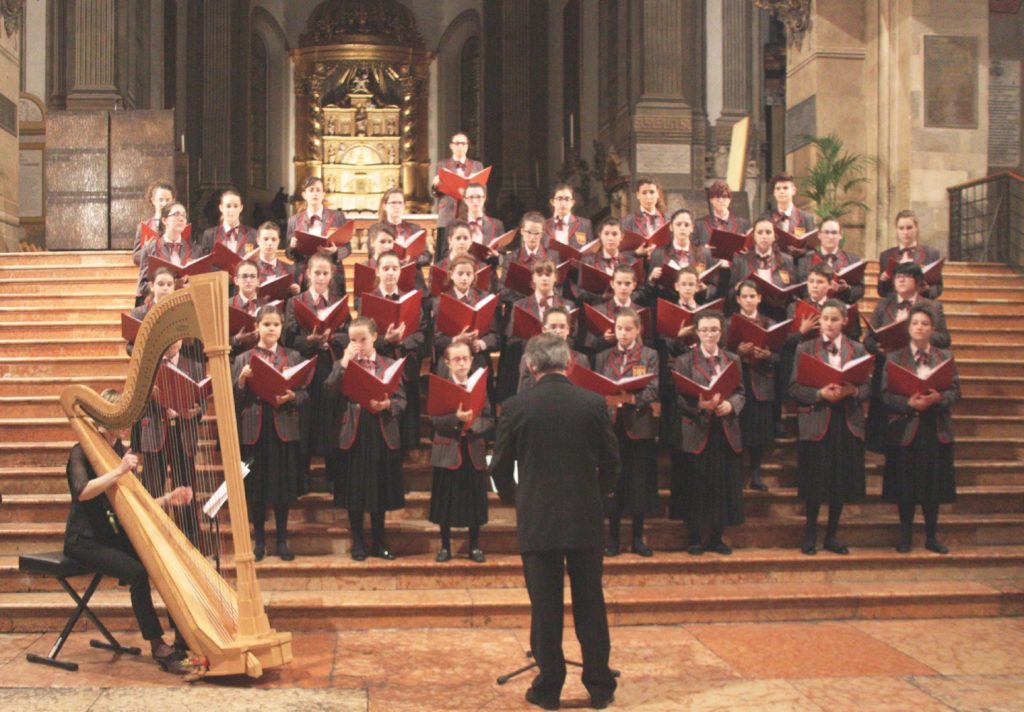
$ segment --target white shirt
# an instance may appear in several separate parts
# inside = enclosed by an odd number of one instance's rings
[[[324,219],[323,209],[318,214],[307,210],[306,217],[307,215],[307,233],[318,235],[323,235]],[[314,223],[311,218],[315,216],[320,218]]]
[[[931,356],[931,349],[921,351],[911,344],[911,353],[914,360],[916,374],[921,378],[927,378],[931,373],[933,369],[926,363],[918,363],[917,358],[919,353],[924,353]]]
[[[568,244],[570,223],[572,218],[571,214],[561,217],[557,215],[554,216],[552,224],[556,240],[564,244]],[[557,221],[562,219],[563,225],[562,229],[557,229]]]
[[[771,282],[771,277],[772,271],[771,267],[766,269],[759,266],[758,267],[755,272],[763,279],[768,282]],[[754,259],[757,260],[757,264],[760,265],[760,258],[768,258],[770,261],[772,257],[772,252],[765,254],[761,254],[755,250],[754,255]]]
[[[828,360],[829,365],[837,369],[842,367],[842,360],[841,356],[842,352],[842,336],[840,335],[830,342],[836,346],[837,350],[836,354],[832,354],[827,351],[825,352]]]
[[[724,357],[722,357],[720,349],[716,349],[713,353],[709,353],[705,350],[703,345],[701,345],[701,351],[705,358],[705,359],[709,360],[716,357],[719,357],[715,367],[714,375],[717,377],[720,374],[724,367]]]

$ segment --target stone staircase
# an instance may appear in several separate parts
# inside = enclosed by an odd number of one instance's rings
[[[1024,609],[1024,434],[1018,424],[1024,412],[1024,307],[1024,279],[1000,264],[947,264],[944,304],[963,381],[964,399],[955,413],[958,501],[942,508],[940,535],[953,551],[946,558],[923,551],[919,529],[913,554],[900,556],[893,551],[898,525],[894,507],[880,502],[881,459],[869,454],[867,501],[844,512],[844,540],[853,547],[851,556],[802,556],[796,549],[802,530],[802,507],[796,497],[794,439],[783,441],[765,466],[770,493],[746,492],[747,523],[726,533],[737,550],[731,557],[685,555],[681,523],[666,520],[668,461],[662,455],[663,513],[649,522],[649,539],[657,554],[650,560],[627,554],[607,561],[606,589],[612,623],[629,624],[740,620],[795,620],[816,618],[1019,615]],[[81,382],[97,389],[122,385],[126,362],[118,315],[131,307],[136,270],[127,253],[13,253],[0,260],[0,631],[43,631],[58,628],[67,613],[67,599],[52,580],[24,576],[17,571],[17,553],[60,549],[69,499],[63,466],[73,438],[57,399],[63,386]],[[291,545],[301,556],[289,564],[272,556],[257,566],[272,623],[282,629],[383,627],[526,626],[529,613],[515,542],[514,511],[492,498],[491,520],[481,536],[489,561],[480,566],[459,558],[443,566],[433,562],[438,533],[426,520],[431,480],[425,447],[406,455],[407,508],[389,515],[389,543],[401,556],[395,561],[350,562],[345,517],[321,491],[305,496],[291,513]],[[133,628],[127,592],[108,580],[95,599],[97,610],[117,627]],[[322,468],[314,471],[314,489],[324,490]],[[464,551],[466,542],[457,535],[454,545]]]

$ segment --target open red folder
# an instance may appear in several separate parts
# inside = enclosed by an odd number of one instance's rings
[[[869,321],[866,317],[862,317],[863,322],[867,327],[869,332],[874,338],[877,344],[887,352],[895,351],[906,346],[910,343],[909,330],[909,319],[895,321],[885,326],[876,329],[872,327]]]
[[[613,273],[608,273],[601,269],[585,263],[579,263],[579,287],[586,291],[598,294],[602,294],[611,289]],[[637,287],[641,286],[644,281],[643,259],[638,259],[631,266],[633,270]]]
[[[784,287],[779,287],[769,280],[764,280],[756,270],[749,274],[747,278],[754,282],[757,286],[758,291],[767,303],[774,306],[781,306],[786,304],[791,297],[797,294],[804,289],[806,282],[801,282]]]
[[[942,269],[946,258],[943,257],[931,263],[921,265],[924,280],[926,284],[933,285],[939,283],[942,278]],[[891,279],[894,275],[894,271],[896,267],[900,262],[897,256],[890,256],[887,261],[885,272]]]
[[[425,251],[427,244],[427,233],[423,228],[404,239],[400,237],[396,238],[394,242],[394,250],[403,261],[414,261]]]
[[[279,371],[270,363],[258,356],[253,356],[250,361],[252,374],[247,383],[247,387],[263,400],[276,407],[277,403],[277,397],[283,395],[289,390],[294,390],[307,386],[315,373],[317,360],[315,357],[283,370]]]
[[[563,243],[557,240],[553,239],[548,242],[548,248],[557,252],[561,260],[566,261],[578,261],[585,255],[595,253],[601,249],[601,244],[600,239],[595,239],[578,247],[570,244]]]
[[[935,366],[926,378],[919,377],[915,372],[895,364],[890,360],[886,361],[887,383],[887,390],[895,394],[908,397],[931,390],[940,391],[952,389],[955,370],[954,359],[950,358]]]
[[[360,295],[373,291],[377,286],[377,270],[363,263],[354,263],[353,268],[353,294]],[[401,266],[398,281],[398,290],[404,293],[416,288],[416,275],[418,268],[414,262],[409,262]]]
[[[660,297],[657,302],[657,328],[659,335],[671,339],[677,338],[680,328],[693,322],[694,318],[704,312],[714,310],[721,310],[724,306],[724,299],[718,299],[698,307],[694,312]]]
[[[471,306],[447,294],[442,294],[439,298],[439,306],[436,318],[436,327],[439,332],[453,338],[466,330],[470,332],[476,331],[480,334],[487,332],[491,327],[494,315],[499,302],[497,294],[490,294],[481,298],[475,305]]]
[[[541,333],[543,324],[540,318],[528,310],[514,304],[512,314],[512,332],[514,337],[521,339],[525,341]],[[571,309],[569,312],[569,326],[571,330],[575,320],[577,310]]]
[[[680,272],[683,268],[673,261],[661,265],[662,272],[657,282],[658,286],[667,291],[674,291],[676,281]],[[715,264],[698,274],[698,282],[707,284],[708,281],[719,273],[724,268],[722,260],[716,260]]]
[[[160,234],[146,223],[140,223],[141,241],[141,246],[143,247],[149,242],[158,238]],[[187,242],[189,242],[191,237],[192,226],[190,222],[189,224],[187,224],[182,233],[182,239]]]
[[[213,266],[228,272],[233,275],[238,265],[245,259],[221,242],[215,242],[211,250],[210,255]]]
[[[602,396],[615,396],[624,393],[633,393],[640,392],[657,377],[657,371],[640,376],[627,377],[615,380],[579,365],[575,364],[567,373],[568,379],[574,384]]]
[[[293,300],[295,318],[301,326],[310,332],[314,331],[318,333],[333,332],[346,322],[349,317],[350,311],[348,305],[348,295],[346,294],[339,301],[323,310],[318,311],[311,308],[299,299]]]
[[[486,186],[492,169],[490,165],[469,176],[464,176],[443,167],[439,169],[439,180],[436,191],[462,201],[466,187],[471,183],[477,183]]]
[[[398,388],[402,381],[404,363],[408,357],[403,357],[390,365],[380,377],[354,362],[350,362],[342,377],[341,384],[341,390],[344,395],[364,408],[370,409],[370,400],[382,401],[388,399]]]
[[[134,318],[129,314],[121,313],[121,329],[122,337],[129,343],[134,343],[137,337],[142,322]]]
[[[794,316],[791,321],[790,333],[797,333],[805,317],[816,315],[820,315],[821,309],[816,305],[804,300],[799,300],[795,302],[795,309]],[[857,304],[847,305],[847,320],[846,324],[843,328],[843,334],[852,337],[856,334],[856,329],[860,316],[859,308]],[[819,329],[813,329],[808,335],[817,335]]]
[[[244,330],[246,332],[253,332],[256,328],[256,317],[244,310],[229,305],[229,336],[233,336]],[[281,299],[274,301],[268,302],[263,306],[281,306]]]
[[[740,314],[734,314],[729,323],[727,345],[728,350],[736,351],[740,343],[748,342],[759,348],[768,350],[777,353],[781,350],[790,332],[790,320],[779,322],[766,329],[754,321]]]
[[[851,286],[862,286],[867,263],[864,259],[855,262],[842,269],[834,271],[833,279],[836,281],[844,281]],[[830,296],[834,295],[834,290],[830,289]],[[819,258],[818,263],[823,262]]]
[[[314,254],[321,248],[327,248],[331,244],[341,247],[349,243],[354,235],[355,221],[349,220],[344,225],[332,229],[325,235],[319,235],[304,231],[298,230],[293,234],[297,241],[295,252],[307,256]]]
[[[610,330],[614,332],[615,324],[615,318],[608,315],[588,304],[584,303],[583,307],[584,313],[584,319],[588,329],[598,337],[603,337],[606,331]],[[634,305],[633,308],[637,313],[640,318],[644,336],[651,334],[651,318],[650,311],[646,308],[642,307],[638,307]]]
[[[414,289],[401,295],[398,300],[393,300],[370,293],[363,293],[360,299],[360,315],[372,318],[377,325],[379,333],[383,336],[391,323],[397,328],[399,324],[404,323],[406,337],[413,334],[419,329],[422,310],[422,292]]]
[[[674,383],[678,392],[683,395],[708,400],[713,399],[716,394],[720,395],[722,400],[726,399],[738,388],[742,378],[742,373],[736,362],[730,360],[719,374],[706,386],[697,383],[674,370],[671,371]]]
[[[188,276],[203,274],[211,271],[213,267],[213,255],[210,253],[179,266],[154,254],[149,256],[147,262],[149,275],[153,275],[157,269],[164,268],[170,270],[176,279]]]
[[[797,371],[797,382],[801,385],[819,389],[832,384],[846,384],[861,385],[871,380],[875,358],[874,354],[868,354],[847,362],[841,369],[837,369],[805,352],[800,352]]]
[[[497,252],[508,246],[514,239],[518,229],[512,229],[492,239],[488,240],[484,243],[473,242],[469,245],[468,252],[480,261],[485,261],[491,256],[492,252]]]
[[[655,249],[663,247],[669,243],[672,239],[671,223],[667,222],[648,236],[646,236],[640,233],[627,230],[623,230],[623,236],[619,249],[624,252],[633,251],[639,248],[653,245]]]
[[[165,360],[158,369],[154,383],[154,398],[164,409],[172,409],[182,416],[212,394],[212,377],[207,377],[198,382],[194,381],[190,376]]]
[[[428,388],[427,413],[432,416],[453,415],[461,406],[463,410],[471,410],[475,419],[480,416],[486,403],[487,393],[487,380],[488,368],[479,368],[469,376],[465,387],[433,374],[428,375]],[[463,430],[471,429],[473,421],[463,424]]]
[[[804,251],[817,249],[820,244],[818,230],[812,230],[801,235],[797,235],[776,226],[774,227],[776,244],[781,251],[791,254],[795,252],[799,254]]]
[[[430,271],[430,291],[432,296],[438,296],[452,288],[452,284],[448,272],[432,264]],[[490,292],[492,275],[493,271],[490,265],[485,265],[480,267],[476,271],[476,279],[474,283],[475,287],[480,290],[486,292]]]
[[[257,290],[258,297],[274,300],[282,300],[288,298],[291,294],[290,289],[295,279],[289,274],[284,274],[277,277],[273,277],[269,278],[260,284]]]
[[[534,290],[532,283],[532,269],[528,266],[518,262],[510,261],[507,265],[504,280],[505,287],[525,296],[532,294]]]
[[[736,253],[742,252],[750,248],[753,243],[750,233],[742,234],[719,229],[713,229],[710,236],[708,245],[712,251],[712,255],[717,258],[732,261]]]

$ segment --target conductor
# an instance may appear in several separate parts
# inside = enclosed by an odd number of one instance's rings
[[[505,401],[498,429],[491,472],[503,503],[516,503],[519,544],[531,606],[531,647],[540,671],[526,694],[527,701],[544,709],[558,709],[560,694],[567,672],[562,648],[564,569],[569,573],[575,629],[583,654],[582,682],[591,696],[591,706],[600,710],[613,701],[616,682],[609,667],[610,641],[602,583],[603,561],[603,515],[605,499],[613,492],[620,464],[617,440],[603,398],[572,385],[565,374],[571,355],[564,339],[544,333],[529,340],[524,357],[537,382],[536,386]],[[514,483],[513,468],[518,460],[518,486]]]

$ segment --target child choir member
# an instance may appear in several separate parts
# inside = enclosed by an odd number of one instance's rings
[[[685,208],[674,212],[670,219],[673,240],[667,245],[654,251],[649,260],[648,282],[651,288],[657,290],[658,296],[673,301],[675,296],[671,291],[658,286],[665,265],[677,270],[683,267],[693,267],[698,274],[713,266],[717,261],[712,257],[709,249],[692,241],[694,228],[693,213]],[[717,295],[719,280],[716,274],[701,289],[702,302],[713,301]]]
[[[289,509],[300,494],[300,474],[304,466],[301,461],[300,444],[302,435],[300,414],[308,400],[307,390],[301,387],[278,396],[276,403],[266,403],[247,386],[253,375],[251,364],[253,358],[259,358],[279,371],[299,364],[303,357],[297,352],[280,344],[285,321],[278,306],[262,306],[257,315],[258,343],[235,357],[232,368],[243,458],[252,468],[245,480],[247,502],[254,529],[254,557],[258,561],[265,557],[265,527],[266,507],[273,506],[275,515],[277,554],[282,560],[290,561],[295,558],[287,543],[287,526]]]
[[[882,383],[883,399],[888,415],[887,444],[882,499],[897,505],[900,520],[900,537],[896,550],[901,553],[910,552],[912,544],[912,527],[916,505],[921,505],[926,527],[926,549],[941,554],[948,553],[948,548],[937,539],[938,505],[955,501],[954,440],[951,409],[960,399],[959,378],[954,369],[952,385],[943,391],[932,389],[907,397],[888,390],[888,372],[883,373]],[[936,316],[929,306],[920,304],[911,307],[909,319],[910,345],[888,354],[888,361],[926,379],[935,368],[952,357],[948,350],[934,346]]]
[[[745,391],[741,382],[731,394],[723,398],[718,395],[709,400],[679,394],[677,398],[678,426],[680,430],[677,445],[684,455],[673,462],[681,471],[673,473],[673,479],[685,484],[673,491],[672,516],[685,518],[688,529],[688,553],[700,556],[707,549],[726,556],[733,552],[723,539],[725,527],[743,523],[742,437],[739,418],[745,405]],[[698,384],[707,386],[732,362],[738,365],[739,357],[724,350],[720,344],[724,328],[724,316],[718,310],[701,314],[697,320],[698,346],[678,358],[674,367],[677,372]],[[708,532],[707,545],[702,538],[702,532]]]
[[[750,488],[759,491],[766,491],[770,488],[762,480],[762,465],[765,451],[774,447],[776,424],[776,401],[782,397],[776,382],[776,367],[781,355],[748,342],[740,342],[736,348],[742,366],[744,391],[746,399],[740,418],[743,446],[748,455],[750,474]],[[757,310],[762,298],[754,282],[745,280],[738,285],[736,291],[737,315],[753,322],[766,329],[775,323]]]
[[[240,256],[244,256],[256,249],[257,245],[257,230],[241,224],[240,219],[243,207],[240,193],[234,188],[228,188],[221,193],[219,208],[221,219],[219,224],[204,231],[200,245],[202,254],[209,254],[216,243],[222,243],[232,251]]]
[[[678,457],[678,448],[671,445],[677,444],[678,429],[675,424],[676,416],[676,390],[670,375],[670,370],[675,359],[685,353],[697,343],[696,324],[692,321],[682,323],[677,333],[673,336],[658,334],[655,342],[659,357],[660,373],[659,377],[661,410],[660,431],[662,442],[670,445],[670,454],[674,463]],[[691,312],[695,312],[707,291],[699,281],[699,274],[694,266],[687,266],[679,269],[672,294],[672,301]],[[681,472],[681,465],[673,468],[673,472]],[[673,489],[677,488],[678,483],[673,483]]]
[[[434,302],[432,309],[434,363],[436,372],[443,376],[447,375],[443,369],[443,352],[452,341],[467,343],[474,355],[472,370],[490,366],[490,352],[498,348],[499,336],[494,324],[484,333],[465,330],[460,334],[453,337],[441,332],[436,328],[437,316],[440,306],[440,296]],[[450,289],[445,293],[449,296],[472,306],[488,295],[474,286],[476,275],[477,263],[469,254],[462,254],[449,261]],[[458,228],[453,228],[452,237],[458,232]]]
[[[394,238],[405,240],[423,229],[419,225],[404,219],[406,204],[404,194],[400,188],[393,187],[386,190],[382,196],[378,212],[379,222],[371,226],[370,231],[377,225],[390,228]],[[432,263],[433,257],[429,250],[425,249],[417,258],[416,265],[421,268]]]
[[[639,208],[625,217],[621,224],[622,229],[638,233],[648,237],[665,224],[666,220],[664,213],[664,202],[660,185],[654,177],[639,177],[636,184],[636,197]]]
[[[581,258],[580,263],[603,271],[607,274],[612,275],[617,265],[633,266],[632,254],[621,252],[619,248],[623,237],[622,226],[616,218],[606,218],[598,226],[597,231],[601,244],[601,248],[593,253],[585,255]],[[605,294],[592,292],[584,289],[579,282],[576,287],[577,301],[582,303],[597,304],[605,300]]]
[[[624,264],[618,264],[613,268],[611,283],[612,298],[594,308],[597,312],[611,319],[625,309],[639,311],[641,302],[646,302],[645,294],[636,295],[636,275],[632,267]],[[599,354],[617,344],[617,336],[611,327],[603,335],[597,336],[589,329],[581,329],[582,338],[579,349],[595,360]],[[644,341],[651,344],[655,343],[654,335],[644,335]]]
[[[566,306],[554,306],[544,311],[542,323],[542,333],[555,335],[569,343],[573,325],[569,310]],[[521,392],[530,388],[536,384],[534,377],[524,359],[520,359],[519,369],[519,382],[517,392]],[[577,365],[588,368],[592,365],[586,355],[570,348],[571,367]]]
[[[258,296],[258,288],[259,278],[258,269],[255,263],[249,260],[243,260],[236,268],[234,279],[237,290],[235,294],[229,301],[229,306],[245,312],[250,315],[255,317],[259,310],[268,300]],[[243,328],[237,333],[231,335],[232,356],[236,356],[243,351],[249,349],[258,341],[259,335],[258,327],[248,332]]]
[[[749,221],[730,212],[732,193],[727,183],[719,180],[714,182],[707,190],[708,200],[711,207],[710,213],[699,220],[696,229],[695,241],[698,245],[707,246],[710,240],[710,236],[713,230],[717,229],[739,234],[746,234],[751,228]]]
[[[145,295],[149,284],[149,257],[155,255],[175,265],[184,265],[193,258],[193,249],[191,243],[183,239],[182,234],[188,222],[187,211],[183,203],[172,201],[163,207],[161,214],[159,236],[145,245],[140,252],[138,284],[136,291],[137,295]]]
[[[323,236],[329,234],[333,229],[341,227],[347,222],[343,211],[327,208],[324,204],[325,193],[323,180],[315,176],[308,176],[302,184],[302,194],[306,204],[306,209],[289,218],[287,226],[287,248],[286,253],[294,262],[294,273],[296,282],[305,287],[306,268],[307,258],[294,250],[297,244],[296,230]],[[332,279],[332,291],[343,296],[346,292],[345,276],[343,269],[343,261],[352,251],[351,242],[339,248],[333,244],[318,249],[318,254],[323,255],[334,264],[336,271]]]
[[[145,196],[147,201],[153,208],[152,216],[140,222],[137,226],[132,246],[132,255],[133,261],[137,266],[141,265],[143,242],[143,233],[147,228],[155,233],[159,234],[161,230],[161,219],[163,208],[175,199],[175,190],[173,185],[165,181],[159,180],[153,182],[148,186]],[[136,297],[136,306],[142,303],[145,296],[141,291],[137,290]]]
[[[552,217],[546,220],[544,224],[544,244],[546,248],[552,240],[565,244],[570,244],[578,248],[593,240],[593,231],[591,221],[587,218],[576,216],[571,212],[575,204],[575,194],[573,189],[568,183],[557,183],[553,189],[551,198],[549,202],[552,208]]]
[[[451,222],[457,217],[459,202],[455,198],[436,191],[440,180],[440,170],[443,168],[462,176],[467,177],[483,170],[483,165],[478,161],[468,157],[469,141],[467,134],[459,132],[452,135],[449,145],[451,156],[438,164],[437,172],[432,181],[433,192],[437,199],[436,208],[439,228],[447,228]],[[439,248],[437,252],[439,258],[444,256],[444,252]]]
[[[809,212],[801,210],[794,205],[793,201],[797,193],[797,187],[793,176],[788,173],[778,173],[771,179],[770,186],[775,206],[770,215],[771,222],[777,227],[798,237],[812,231],[816,228],[814,217]]]
[[[337,416],[332,424],[332,444],[340,453],[340,473],[334,491],[334,504],[347,509],[352,537],[350,556],[355,561],[365,560],[368,553],[364,536],[364,514],[370,514],[373,543],[370,555],[389,560],[396,558],[385,542],[385,512],[403,508],[405,504],[403,482],[401,440],[398,422],[406,404],[404,388],[400,385],[390,397],[381,401],[371,400],[367,410],[343,393],[341,385],[347,368],[364,368],[380,377],[394,361],[376,352],[374,345],[378,337],[378,328],[372,319],[360,317],[351,322],[348,329],[349,342],[340,358],[334,365],[326,384],[329,397],[338,401]]]
[[[816,553],[816,526],[821,504],[829,504],[828,524],[824,544],[826,550],[839,554],[847,554],[849,549],[838,541],[838,528],[844,504],[862,501],[865,493],[863,402],[869,397],[869,384],[833,383],[819,389],[799,383],[799,355],[805,353],[814,358],[838,368],[866,354],[865,346],[844,336],[842,330],[846,320],[846,305],[835,299],[829,299],[822,310],[819,321],[820,337],[799,344],[789,386],[789,393],[798,405],[798,445],[799,495],[806,505],[806,523],[801,551],[809,556]]]
[[[817,249],[807,252],[800,260],[797,266],[798,279],[806,281],[813,265],[827,263],[834,275],[859,261],[859,257],[839,247],[842,241],[841,224],[837,219],[829,218],[822,222],[818,232],[820,245]],[[831,287],[835,297],[849,305],[857,303],[864,295],[864,285],[851,285],[833,275]]]
[[[464,192],[464,200],[466,207],[466,223],[469,225],[474,242],[485,244],[504,233],[505,229],[501,220],[486,215],[485,211],[487,195],[487,189],[485,185],[476,182],[468,184]]]
[[[455,412],[430,418],[434,433],[429,462],[433,468],[429,515],[429,520],[440,527],[441,545],[435,560],[443,564],[451,559],[451,527],[469,527],[469,559],[477,563],[484,563],[486,559],[479,540],[480,527],[488,522],[488,481],[485,448],[485,435],[493,429],[495,422],[489,402],[485,402],[482,412],[476,413],[460,404]],[[444,356],[450,381],[465,386],[471,374],[473,355],[468,345],[461,342],[451,342],[446,349]]]
[[[257,265],[260,283],[288,274],[292,273],[292,270],[277,258],[280,241],[280,227],[272,221],[267,221],[260,225],[257,236],[257,254],[250,258]],[[297,281],[289,287],[291,295],[299,294],[301,289]]]
[[[794,283],[796,273],[792,258],[777,248],[772,220],[766,217],[761,217],[755,223],[753,228],[754,248],[736,255],[731,266],[732,290],[739,282],[749,279],[751,275],[756,274],[764,280],[782,288],[788,287]],[[764,299],[759,307],[760,311],[777,322],[785,320],[787,303],[779,304],[771,304]]]
[[[923,267],[940,259],[940,254],[936,248],[919,244],[919,223],[916,214],[911,210],[902,210],[897,213],[895,222],[898,245],[883,251],[879,257],[879,266],[880,270],[877,285],[878,295],[883,298],[892,294],[894,277],[888,270],[890,259],[897,264],[914,263]],[[923,296],[932,300],[938,299],[943,291],[943,283],[941,279],[935,284],[927,286],[923,291]]]
[[[131,310],[130,316],[138,321],[142,321],[155,304],[175,290],[176,286],[173,272],[165,267],[161,267],[155,270],[150,284],[147,290],[148,293],[145,297],[145,301]],[[133,354],[134,345],[131,341],[125,345],[129,356]]]
[[[605,550],[606,556],[616,556],[621,552],[620,535],[621,518],[624,514],[632,516],[632,552],[647,558],[654,553],[643,540],[644,515],[654,512],[658,505],[656,430],[651,407],[657,402],[658,380],[656,376],[642,391],[606,397],[615,428],[622,464],[616,491],[609,509],[609,543]],[[615,380],[658,373],[658,357],[656,351],[643,345],[641,319],[635,310],[627,307],[620,310],[615,319],[615,346],[597,356],[595,371]]]

